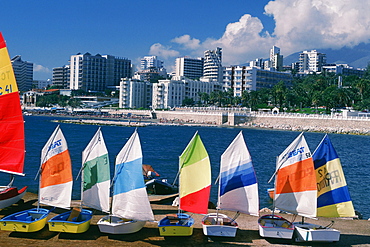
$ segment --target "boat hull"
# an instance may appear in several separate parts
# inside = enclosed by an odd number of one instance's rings
[[[275,215],[265,215],[260,217],[258,221],[259,229],[259,233],[261,237],[270,238],[292,239],[293,238],[294,228],[293,224],[289,221],[282,217]]]
[[[145,184],[147,192],[150,195],[166,195],[173,194],[178,192],[178,188],[177,187],[170,184],[164,179],[162,180],[156,179],[152,179],[148,181]]]
[[[32,209],[19,212],[6,216],[2,219],[0,221],[1,230],[5,231],[28,232],[35,232],[43,229],[45,225],[47,220],[47,216],[49,215],[50,211],[46,209],[38,208],[40,209]]]
[[[217,213],[210,213],[212,214],[208,214],[203,218],[202,222],[202,226],[204,235],[209,236],[231,237],[235,237],[238,228],[238,224],[229,217],[223,214]]]
[[[330,228],[326,228],[319,225],[308,223],[294,222],[295,230],[295,241],[298,242],[307,242],[305,241],[314,242],[335,242],[339,241],[340,237],[340,231]]]
[[[182,213],[174,215],[168,215],[164,218],[160,220],[158,224],[160,235],[161,236],[190,236],[193,234],[193,230],[194,220],[190,215]]]
[[[141,230],[144,226],[146,222],[147,221],[142,221],[126,220],[121,218],[117,216],[105,216],[98,221],[98,225],[100,232],[112,234],[129,234],[137,232]]]
[[[8,207],[12,205],[22,199],[26,192],[27,188],[27,186],[26,186],[19,190],[15,187],[5,188],[4,189],[0,191],[0,209]]]
[[[48,221],[49,231],[61,232],[72,233],[81,233],[85,232],[89,229],[92,216],[92,211],[84,209],[82,209],[78,217],[76,217],[69,221],[68,219],[71,214],[72,210],[58,215],[52,218]]]

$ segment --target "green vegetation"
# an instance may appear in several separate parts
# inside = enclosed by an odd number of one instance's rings
[[[311,113],[330,113],[332,108],[337,108],[352,107],[357,110],[366,110],[370,109],[370,71],[368,66],[364,77],[360,78],[353,76],[342,76],[342,87],[338,86],[338,80],[339,76],[333,73],[321,74],[314,74],[306,76],[302,78],[294,78],[292,86],[288,87],[284,82],[280,82],[270,89],[265,88],[257,91],[244,91],[241,97],[234,97],[232,90],[226,91],[213,92],[209,94],[203,93],[199,94],[201,101],[197,103],[200,106],[207,106],[212,105],[219,106],[236,106],[249,107],[255,110],[262,108],[268,108],[279,107],[281,111]]]

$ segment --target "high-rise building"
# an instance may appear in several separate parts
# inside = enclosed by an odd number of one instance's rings
[[[150,68],[155,68],[159,69],[163,68],[163,61],[160,60],[156,57],[158,56],[144,56],[141,60],[141,70],[146,70]]]
[[[274,45],[270,51],[270,66],[276,70],[278,71],[282,70],[283,66],[283,57],[284,56],[280,55],[280,48]]]
[[[326,54],[318,52],[316,50],[313,50],[309,51],[304,51],[300,53],[299,60],[299,72],[309,73],[312,72],[321,72],[322,68],[323,65],[326,64]]]
[[[179,57],[181,58],[176,58],[176,65],[175,76],[182,76],[191,79],[198,79],[202,77],[203,75],[203,58],[199,58]]]
[[[85,91],[104,91],[108,87],[115,86],[119,86],[121,78],[130,78],[132,73],[131,72],[131,61],[125,58],[121,58],[108,55],[102,55],[98,54],[94,56],[89,53],[82,54],[72,55],[70,61],[70,83],[69,88],[73,90],[81,89]]]
[[[21,57],[22,56],[18,55],[11,59],[11,60],[18,88],[19,91],[27,91],[32,89],[33,79],[33,63],[25,61],[22,61]]]
[[[217,47],[217,49],[215,50],[208,50],[204,52],[204,60],[203,77],[215,81],[222,82],[223,71],[222,64],[222,48]]]
[[[69,65],[65,65],[65,66],[53,68],[52,84],[58,88],[62,89],[66,89],[69,88],[70,72],[70,70]]]

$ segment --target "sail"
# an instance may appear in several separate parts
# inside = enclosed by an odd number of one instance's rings
[[[101,130],[100,127],[82,153],[82,158],[83,184],[83,189],[82,204],[89,207],[105,212],[109,212],[110,184],[110,170],[108,153]]]
[[[317,194],[316,183],[316,176],[314,170],[314,166],[310,151],[302,132],[280,155],[278,158],[276,166],[275,194],[274,201],[275,207],[288,212],[308,217],[316,217],[316,198]]]
[[[41,168],[40,166],[41,173],[39,193],[39,202],[47,205],[62,208],[69,208],[71,203],[72,183],[73,183],[72,178],[71,161],[66,140],[59,126],[57,126],[53,133],[43,148],[41,155]]]
[[[219,191],[218,208],[226,210],[237,211],[258,216],[259,214],[259,204],[257,180],[249,151],[245,143],[242,132],[241,130],[233,141],[221,156]]]
[[[0,171],[12,174],[23,175],[23,171],[25,154],[24,122],[20,103],[20,99],[15,77],[4,38],[0,31],[0,134]]]
[[[209,156],[204,146],[198,133],[196,133],[191,140],[179,158],[180,171],[179,184],[179,208],[182,210],[200,214],[206,214],[208,211],[208,206],[211,184],[211,172]]]
[[[142,151],[139,137],[137,131],[135,131],[119,153],[116,158],[115,173],[113,181],[113,191],[112,214],[124,218],[143,221],[150,220],[154,220],[154,216],[151,208],[142,173]]]
[[[342,168],[340,160],[327,134],[323,139],[313,154],[313,159],[316,172],[317,186],[318,193],[317,198],[317,216],[330,217],[354,217],[355,215],[354,209]]]

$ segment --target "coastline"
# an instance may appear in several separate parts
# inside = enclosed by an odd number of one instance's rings
[[[60,233],[48,231],[48,226],[38,232],[28,233],[0,231],[0,241],[2,246],[11,246],[15,243],[19,246],[83,246],[87,245],[92,247],[97,246],[179,246],[181,242],[181,246],[288,246],[304,246],[321,245],[312,243],[296,243],[290,240],[266,239],[260,237],[258,231],[257,217],[244,214],[241,214],[237,220],[239,227],[237,234],[235,238],[210,238],[203,235],[201,223],[203,216],[195,214],[193,216],[195,220],[193,235],[189,237],[160,237],[157,222],[167,214],[176,213],[177,207],[152,203],[151,205],[155,218],[155,222],[147,222],[143,229],[136,233],[128,235],[112,235],[100,233],[96,223],[105,214],[99,211],[95,211],[90,227],[85,233],[77,234]],[[323,225],[327,225],[333,220],[335,221],[334,228],[341,232],[340,242],[325,244],[327,246],[370,246],[370,234],[369,221],[365,220],[354,220],[323,218],[316,220],[307,219],[306,222],[314,222]],[[37,195],[32,193],[27,192],[23,203],[16,204],[0,211],[0,217],[36,206]],[[49,218],[66,210],[56,209],[50,214]],[[221,213],[232,215],[236,213],[221,210]],[[78,201],[73,201],[71,206],[78,205]],[[216,212],[210,208],[209,212]],[[260,212],[261,215],[269,212]],[[283,217],[290,217],[288,214]]]

